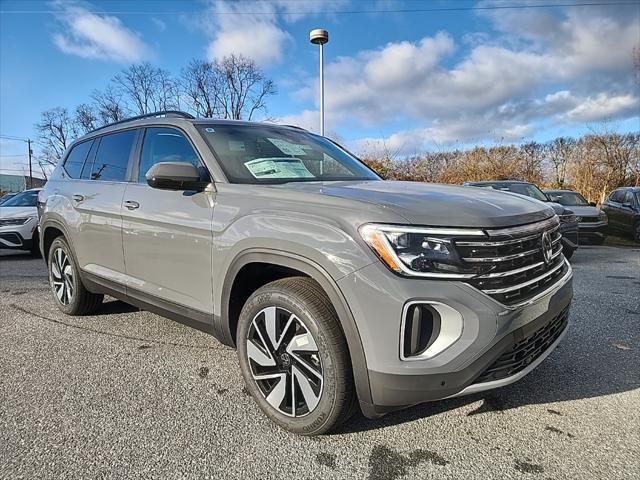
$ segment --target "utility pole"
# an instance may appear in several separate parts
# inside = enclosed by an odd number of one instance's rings
[[[32,156],[33,152],[31,147],[31,143],[32,143],[31,139],[27,139],[28,149],[29,169],[29,187],[27,188],[33,188],[33,183],[32,164]]]

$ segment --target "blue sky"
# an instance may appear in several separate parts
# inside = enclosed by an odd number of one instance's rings
[[[485,10],[476,8],[555,3],[542,0],[517,1],[319,0],[170,1],[158,0],[52,1],[0,1],[0,134],[34,138],[33,126],[42,110],[58,106],[71,107],[88,100],[92,90],[104,88],[113,75],[133,62],[149,61],[176,74],[192,58],[212,59],[233,52],[253,57],[276,83],[279,93],[269,101],[269,117],[317,130],[317,48],[307,42],[310,28],[328,28],[331,38],[326,48],[326,128],[356,150],[385,148],[410,153],[416,150],[499,142],[543,141],[561,135],[579,135],[603,120],[618,131],[640,131],[640,80],[633,75],[632,47],[640,45],[640,3],[627,0],[628,5]],[[0,140],[3,169],[19,169],[25,147],[19,142]],[[451,8],[475,7],[476,10],[434,11]],[[379,13],[347,13],[375,10]]]

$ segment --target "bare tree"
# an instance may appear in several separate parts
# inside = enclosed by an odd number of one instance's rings
[[[121,94],[111,86],[108,86],[104,91],[94,90],[91,97],[96,107],[98,119],[102,125],[122,120],[127,117],[127,110]]]
[[[277,92],[272,80],[266,78],[262,71],[252,59],[239,55],[233,54],[215,62],[216,73],[224,78],[223,88],[218,100],[223,107],[225,118],[251,120],[255,112],[266,111],[266,99]]]
[[[191,107],[199,117],[209,118],[220,116],[220,107],[218,100],[222,86],[221,78],[217,73],[215,66],[212,62],[194,59],[182,70],[181,77],[182,88],[187,97]]]
[[[168,71],[153,66],[147,62],[139,64],[135,64],[115,75],[111,81],[114,87],[127,99],[133,113],[140,115],[162,110],[178,109],[179,88],[177,84],[172,78]]]
[[[74,119],[78,131],[82,134],[84,134],[95,129],[99,126],[99,121],[95,110],[93,106],[86,103],[84,103],[77,106],[74,113]]]
[[[573,139],[565,137],[560,137],[547,144],[547,156],[553,170],[554,179],[554,187],[563,188],[565,184],[567,171],[567,167],[571,158],[571,154],[575,149],[576,142]]]
[[[40,160],[45,163],[51,165],[55,165],[62,157],[67,147],[77,135],[76,124],[66,108],[61,107],[57,107],[52,109],[42,112],[40,121],[35,126],[38,137],[38,142],[42,148],[41,153]]]

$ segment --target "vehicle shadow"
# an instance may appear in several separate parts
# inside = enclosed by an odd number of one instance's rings
[[[94,311],[86,316],[97,316],[117,314],[131,313],[141,311],[138,307],[132,305],[122,301],[115,299],[108,298]]]
[[[528,405],[540,405],[605,396],[640,389],[640,316],[640,304],[636,310],[628,312],[629,322],[624,322],[632,331],[626,331],[626,338],[624,342],[596,340],[586,341],[583,336],[588,335],[589,327],[571,325],[569,333],[562,344],[535,370],[518,382],[502,388],[467,396],[416,405],[407,409],[391,413],[379,419],[369,420],[359,413],[337,430],[334,434],[345,434],[379,429],[437,415],[445,412],[463,407],[482,400],[478,408],[468,412],[467,416],[482,414],[501,414],[509,410]],[[562,406],[555,405],[549,408],[550,413],[562,415]]]

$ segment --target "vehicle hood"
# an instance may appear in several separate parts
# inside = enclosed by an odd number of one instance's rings
[[[0,218],[4,219],[13,218],[27,217],[32,216],[37,216],[37,207],[5,207],[0,205]]]
[[[602,212],[599,208],[591,206],[571,206],[569,207],[577,216],[586,217],[597,217]]]
[[[288,183],[282,187],[319,193],[323,195],[384,206],[397,213],[413,224],[436,226],[479,227],[498,227],[518,225],[542,220],[553,216],[554,212],[545,203],[519,195],[479,188],[414,182],[388,181],[348,181],[350,182],[298,183]]]

